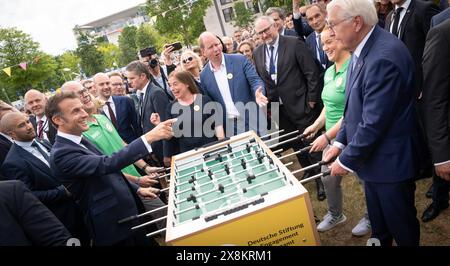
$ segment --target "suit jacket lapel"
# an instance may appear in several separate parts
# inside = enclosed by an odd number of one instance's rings
[[[119,101],[117,98],[118,97],[112,96],[111,95],[116,111],[115,115],[116,117],[116,121],[118,122],[120,117],[120,113],[121,113],[119,109],[120,106]]]
[[[227,73],[226,73],[229,86],[231,97],[233,100],[234,98],[234,94],[235,94],[234,90],[235,86],[234,85],[235,77],[229,78],[228,79],[228,74],[229,72],[232,76],[233,74],[231,73],[236,73],[234,70],[234,65],[231,59],[226,55],[224,55],[224,57]]]
[[[149,99],[151,91],[151,87],[152,81],[149,81],[149,83],[146,89],[141,108],[141,112],[140,117],[142,122],[143,120],[143,118],[144,112],[146,108],[147,104],[147,100]]]
[[[278,53],[277,66],[277,84],[279,83],[280,75],[282,67],[284,63],[284,60],[282,60],[286,57],[284,55],[286,50],[285,37],[280,35],[279,37],[279,41],[277,55]]]
[[[401,36],[398,38],[402,40],[405,33],[406,28],[408,24],[408,20],[410,19],[412,12],[414,9],[414,1],[411,1],[411,2],[407,10],[406,9],[406,14],[405,14],[400,26],[400,35]]]
[[[48,166],[43,162],[32,154],[21,147],[19,145],[15,144],[15,146],[18,152],[18,155],[22,157],[28,162],[32,164],[36,167],[42,170],[43,172],[48,173],[51,175],[51,171],[49,166]]]

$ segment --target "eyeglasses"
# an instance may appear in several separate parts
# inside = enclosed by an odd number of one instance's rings
[[[88,90],[85,88],[80,90],[76,93],[81,97],[84,97],[89,96]]]
[[[266,34],[268,34],[268,32],[273,25],[271,25],[261,31],[257,32],[257,35],[261,36],[262,35],[265,33]]]
[[[187,58],[182,60],[182,63],[185,64],[189,62],[193,61],[193,57],[189,57]]]
[[[350,20],[348,19],[352,19],[355,17],[351,16],[353,17],[348,17],[343,19],[340,21],[336,23],[331,23],[327,18],[326,21],[326,25],[333,31],[334,31],[334,27],[335,27],[345,21]]]

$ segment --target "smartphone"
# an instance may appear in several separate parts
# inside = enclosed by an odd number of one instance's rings
[[[182,49],[182,44],[180,42],[176,42],[171,44],[168,46],[172,46],[173,47],[173,51],[180,50]]]

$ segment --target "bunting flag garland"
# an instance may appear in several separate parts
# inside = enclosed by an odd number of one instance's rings
[[[28,69],[27,68],[27,63],[25,62],[23,62],[18,65],[24,70]]]
[[[10,78],[11,76],[11,67],[6,67],[8,68],[4,68],[3,70]]]
[[[11,71],[12,68],[17,66],[24,70],[25,72],[27,69],[27,68],[31,63],[38,64],[40,60],[40,57],[38,56],[35,58],[30,62],[22,62],[18,64],[4,68],[2,69],[4,73],[6,73],[10,78],[12,74]]]

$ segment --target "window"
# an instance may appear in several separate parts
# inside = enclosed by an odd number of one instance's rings
[[[233,2],[231,1],[233,0],[220,0],[222,6],[223,5]]]
[[[223,12],[224,17],[225,21],[225,22],[229,22],[231,21],[233,16],[233,12],[232,7],[228,7],[230,8],[226,8],[222,10]]]
[[[254,5],[252,1],[248,1],[244,3],[246,3],[246,8],[253,12],[254,14],[255,12],[255,14],[260,12],[258,5],[259,4]]]

